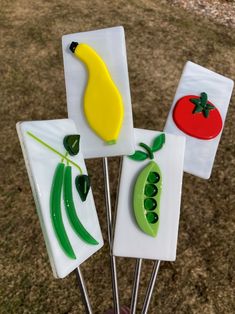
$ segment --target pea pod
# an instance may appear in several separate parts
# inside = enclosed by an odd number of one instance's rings
[[[161,172],[159,167],[154,161],[150,161],[140,173],[137,178],[134,188],[133,197],[133,205],[135,217],[138,224],[141,230],[147,234],[151,236],[156,237],[158,231],[159,223],[160,206],[160,202],[162,183]]]
[[[71,225],[78,236],[88,244],[97,245],[98,243],[90,234],[84,227],[80,221],[76,213],[75,207],[73,199],[72,188],[72,173],[71,166],[66,166],[65,170],[64,179],[64,198],[65,206],[68,218]]]
[[[68,257],[72,259],[76,259],[76,257],[65,230],[64,225],[62,220],[61,205],[61,196],[64,174],[64,169],[65,165],[63,163],[59,163],[55,170],[55,171],[52,183],[50,195],[50,211],[53,227],[56,234],[58,240],[63,250]]]

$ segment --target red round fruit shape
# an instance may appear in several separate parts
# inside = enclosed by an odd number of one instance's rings
[[[223,124],[221,116],[218,110],[211,102],[207,100],[207,93],[201,93],[201,96],[189,95],[183,97],[178,100],[174,108],[173,113],[173,119],[179,129],[185,133],[193,137],[200,139],[207,140],[215,138],[220,132],[222,128]]]

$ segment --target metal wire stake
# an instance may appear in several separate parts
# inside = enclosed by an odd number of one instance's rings
[[[148,310],[152,295],[156,280],[160,265],[160,260],[156,261],[155,261],[152,273],[150,280],[149,286],[148,286],[144,302],[143,308],[141,314],[147,314]]]
[[[137,301],[139,287],[140,277],[142,263],[142,259],[136,259],[135,271],[134,276],[134,280],[132,293],[131,304],[131,309],[130,307],[131,314],[135,314],[136,313]]]
[[[105,190],[106,210],[106,215],[108,231],[108,237],[110,249],[110,256],[111,270],[112,288],[113,294],[114,308],[115,314],[120,314],[119,300],[118,289],[117,276],[116,265],[116,261],[115,256],[112,255],[112,221],[111,202],[110,187],[109,180],[108,161],[107,157],[103,157],[103,170],[104,176]]]
[[[82,296],[83,301],[86,311],[87,314],[91,314],[93,313],[92,310],[89,298],[86,287],[85,283],[80,267],[77,267],[77,272],[76,272],[78,283]]]

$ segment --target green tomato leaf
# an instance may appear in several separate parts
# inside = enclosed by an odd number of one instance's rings
[[[163,133],[161,134],[154,139],[152,147],[152,152],[155,152],[161,149],[165,142],[165,134]]]
[[[193,111],[193,113],[198,113],[203,111],[203,107],[201,105],[197,105]]]
[[[69,154],[73,156],[78,154],[79,151],[80,135],[76,134],[74,135],[68,135],[64,137],[63,143],[66,150]]]
[[[201,105],[201,101],[200,98],[190,98],[190,100],[193,104],[197,106],[200,105]]]
[[[207,103],[206,108],[211,110],[215,109],[215,106],[213,105],[208,104]]]
[[[134,160],[137,161],[142,161],[147,159],[148,158],[148,154],[144,152],[138,150],[132,155],[128,156],[129,158]]]
[[[204,92],[202,92],[201,95],[200,100],[201,98],[201,104],[203,108],[207,103],[208,98],[206,93]]]
[[[203,111],[203,115],[205,116],[206,119],[209,115],[209,109],[204,109]]]

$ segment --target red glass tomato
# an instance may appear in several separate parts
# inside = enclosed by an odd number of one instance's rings
[[[203,109],[199,106],[202,111],[200,112],[195,112],[195,108],[198,106],[194,102],[200,102],[203,94],[207,97],[206,93],[202,93],[201,96],[189,95],[183,97],[178,100],[174,108],[173,113],[173,119],[179,129],[190,136],[205,140],[213,139],[219,134],[222,128],[223,124],[222,119],[220,113],[216,107],[209,101],[205,101]],[[193,103],[192,98],[194,101]]]

